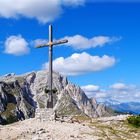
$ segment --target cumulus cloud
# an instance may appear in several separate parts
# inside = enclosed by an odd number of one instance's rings
[[[120,40],[122,38],[120,37],[116,37],[100,36],[94,37],[90,39],[87,38],[83,36],[79,35],[76,35],[71,37],[69,36],[64,37],[64,39],[68,39],[69,43],[68,41],[67,45],[73,47],[75,49],[86,49],[100,47],[104,46],[104,45],[112,43]]]
[[[134,94],[134,97],[139,98],[140,98],[140,90],[138,91]]]
[[[90,72],[100,71],[113,66],[115,64],[116,60],[114,57],[112,57],[105,55],[101,57],[97,56],[93,56],[85,52],[81,53],[75,53],[73,54],[69,57],[65,58],[61,57],[54,60],[53,63],[53,67],[54,71],[60,72],[61,74],[68,75],[77,75],[84,74]],[[48,63],[47,63],[43,65],[43,68],[48,68]]]
[[[98,100],[99,99],[106,98],[108,95],[106,91],[106,90],[101,89],[101,87],[97,85],[84,85],[86,86],[81,86],[81,88],[89,98],[92,97],[96,98]]]
[[[93,92],[98,91],[100,87],[96,85],[88,85],[80,87],[85,91],[88,92]]]
[[[140,96],[139,92],[140,94],[140,88],[135,85],[131,84],[117,83],[115,84],[114,84],[113,88],[108,90],[107,93],[108,94],[108,98],[113,99],[111,100],[116,100],[122,102],[139,102],[140,100],[139,100],[140,98],[137,97],[139,94]],[[112,88],[112,85],[111,86]]]
[[[105,90],[100,89],[99,91],[93,94],[93,96],[98,100],[105,99],[109,96],[108,95]]]
[[[136,87],[137,86],[132,84],[130,85],[131,84],[128,85],[124,83],[117,83],[110,85],[109,89],[110,88],[113,90],[125,90],[123,91],[128,90],[135,89]]]
[[[23,55],[29,53],[28,42],[20,35],[16,36],[11,36],[6,39],[5,44],[5,48],[4,52],[8,54],[19,55]]]
[[[98,92],[100,89],[101,88],[97,85],[87,85],[85,86],[81,86],[82,90],[85,92],[88,97],[94,96],[93,95],[94,92]]]
[[[101,87],[97,85],[87,85],[85,86],[81,86],[81,87],[85,93],[89,98],[94,97],[97,101],[101,101],[101,100],[105,101],[106,99],[106,97],[107,99],[109,95],[107,91],[103,89],[101,89]]]
[[[0,17],[9,18],[18,18],[23,16],[24,17],[30,18],[34,18],[38,20],[43,23],[48,23],[46,22],[52,21],[60,16],[63,12],[63,7],[66,6],[76,6],[83,5],[85,2],[85,0],[1,0],[0,3]]]
[[[97,101],[102,102],[106,102],[110,101],[114,104],[118,103],[121,102],[119,103],[130,102],[140,102],[140,87],[137,86],[132,84],[118,83],[114,84],[113,84],[107,88],[107,86],[104,90],[101,86],[97,91],[90,91],[90,92],[87,90],[83,88],[83,89],[88,97],[93,97],[97,99]],[[83,86],[80,88],[85,87],[87,86]]]
[[[116,83],[112,85],[111,84],[110,88],[118,90],[127,89],[127,88],[126,84],[122,83]]]

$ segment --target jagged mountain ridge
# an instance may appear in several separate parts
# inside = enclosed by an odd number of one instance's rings
[[[4,76],[0,77],[0,124],[4,123],[8,123],[19,120],[27,118],[34,117],[35,112],[36,108],[42,108],[46,107],[47,103],[47,99],[48,99],[45,92],[44,91],[48,82],[47,80],[47,76],[48,72],[46,71],[37,71],[39,72],[34,72],[28,73],[21,75],[18,76],[14,74],[8,74]],[[112,111],[108,109],[102,104],[97,104],[96,100],[94,99],[90,99],[86,96],[84,92],[80,87],[73,84],[68,81],[66,77],[54,72],[53,75],[53,88],[57,88],[57,92],[54,96],[55,101],[54,101],[56,113],[61,116],[64,115],[68,116],[69,115],[83,114],[88,116],[91,117],[108,116],[112,115]]]

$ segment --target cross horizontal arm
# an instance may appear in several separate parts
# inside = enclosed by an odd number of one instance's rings
[[[41,45],[34,47],[36,48],[40,48],[50,46],[47,44],[43,44]]]
[[[56,41],[52,43],[52,45],[56,45],[63,44],[68,42],[69,41],[65,39],[65,40]]]
[[[50,42],[46,44],[41,44],[43,45],[36,46],[36,48],[40,48],[50,46],[56,45],[63,44],[68,42],[69,41],[65,39],[65,40],[56,41],[54,42]]]

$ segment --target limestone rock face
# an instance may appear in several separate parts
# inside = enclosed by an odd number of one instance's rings
[[[34,117],[35,111],[38,108],[44,108],[47,106],[47,102],[48,98],[47,93],[45,93],[45,90],[48,84],[48,72],[46,71],[39,71],[37,72],[33,72],[18,76],[14,74],[8,74],[2,77],[0,77],[0,124],[4,123],[8,123],[23,119]],[[53,95],[54,99],[53,104],[54,102],[54,110],[56,111],[57,115],[64,116],[75,115],[79,114],[86,115],[92,117],[108,116],[112,115],[112,111],[111,113],[104,105],[98,105],[95,99],[90,99],[86,96],[84,92],[80,87],[68,82],[67,78],[59,74],[54,72],[53,75],[53,87],[56,91]]]
[[[0,123],[3,124],[11,123],[15,121],[22,120],[26,118],[34,117],[34,112],[33,102],[34,102],[31,97],[29,92],[27,91],[26,87],[24,87],[22,88],[17,80],[15,80],[15,81],[7,83],[3,82],[0,82]]]

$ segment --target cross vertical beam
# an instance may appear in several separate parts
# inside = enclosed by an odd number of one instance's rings
[[[63,44],[68,42],[68,40],[66,40],[66,39],[53,42],[53,30],[52,25],[49,25],[49,42],[46,44],[42,44],[36,47],[37,48],[47,47],[48,45],[49,49],[49,67],[48,82],[49,92],[48,94],[49,96],[47,104],[47,108],[53,108],[53,91],[52,87],[53,81],[53,63],[52,65],[53,61],[53,46],[56,45]]]
[[[51,79],[53,79],[52,74],[53,73],[52,66],[52,56],[53,58],[52,54],[53,55],[52,53],[53,49],[52,51],[53,47],[52,43],[53,41],[53,32],[52,25],[49,25],[49,69],[48,80],[49,94],[48,105],[47,106],[48,108],[52,108],[52,104],[54,103],[51,103],[53,99],[52,98],[52,84],[53,80]]]

